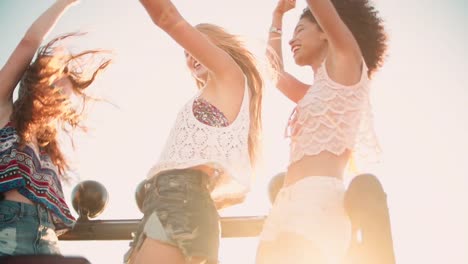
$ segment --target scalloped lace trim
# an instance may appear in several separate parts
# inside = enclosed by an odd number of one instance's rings
[[[348,149],[353,151],[356,161],[374,162],[378,160],[380,150],[373,126],[373,119],[369,97],[369,81],[367,77],[367,66],[363,65],[363,74],[359,83],[348,87],[338,84],[329,79],[323,63],[315,77],[315,81],[306,94],[298,103],[289,119],[287,135],[291,137],[291,146],[290,163],[298,161],[305,155],[316,155],[323,151],[328,151],[336,155],[340,155]]]

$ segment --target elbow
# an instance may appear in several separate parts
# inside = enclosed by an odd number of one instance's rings
[[[270,66],[276,73],[280,73],[284,72],[284,67],[283,62],[280,56],[277,55],[277,53],[270,50],[267,50],[265,54],[268,60]]]
[[[280,77],[282,76],[278,76],[278,77],[275,83],[276,88],[280,90],[281,91],[287,90],[288,87],[283,78]]]
[[[179,25],[183,21],[182,17],[179,13],[175,6],[172,5],[167,8],[164,11],[161,17],[161,19],[159,23],[159,26],[167,32]]]
[[[170,31],[171,28],[176,25],[180,22],[181,17],[176,8],[172,5],[171,5],[164,8],[155,15],[154,15],[152,20],[157,26],[166,31]],[[144,1],[146,0],[142,0],[140,1]]]
[[[286,75],[287,73],[283,70],[285,69],[278,69],[275,74],[275,84],[277,88],[281,90],[289,85]]]

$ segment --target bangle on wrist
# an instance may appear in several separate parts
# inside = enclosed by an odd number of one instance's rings
[[[276,28],[278,27],[271,26],[269,30],[270,33],[276,33],[280,35],[282,35],[282,31],[281,28]]]

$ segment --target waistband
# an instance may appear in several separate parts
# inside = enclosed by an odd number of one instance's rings
[[[41,220],[41,222],[45,221],[49,223],[51,227],[55,227],[52,221],[52,218],[49,211],[43,206],[39,204],[30,204],[19,202],[7,200],[0,201],[0,206],[2,206],[2,212],[7,213],[15,214],[20,217],[36,217]]]
[[[163,171],[159,173],[146,182],[150,185],[159,186],[169,184],[174,181],[186,183],[184,184],[192,186],[197,186],[210,187],[210,182],[209,180],[210,176],[203,171],[189,168],[186,169],[176,169]]]
[[[333,176],[319,175],[315,175],[311,176],[307,176],[300,179],[289,185],[283,187],[283,189],[291,189],[296,188],[299,186],[305,185],[310,186],[331,186],[340,188],[344,188],[344,183],[342,179]]]

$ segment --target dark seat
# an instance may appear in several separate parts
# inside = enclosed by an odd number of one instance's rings
[[[80,257],[68,257],[56,255],[23,255],[19,256],[6,256],[0,257],[0,263],[3,264],[92,264],[86,258]]]

